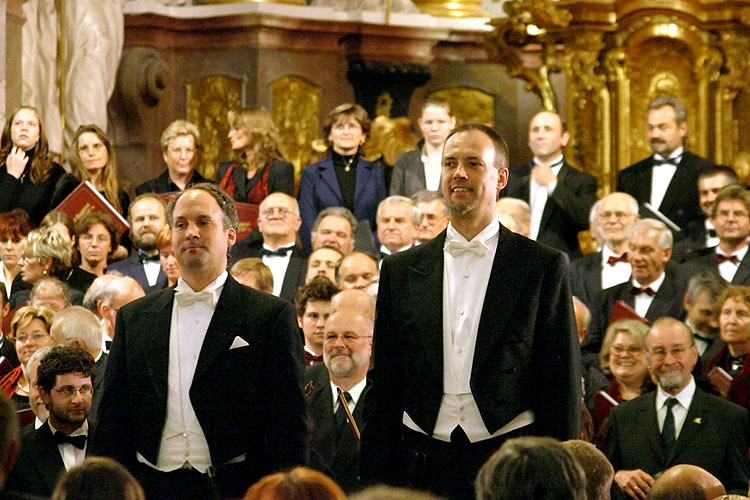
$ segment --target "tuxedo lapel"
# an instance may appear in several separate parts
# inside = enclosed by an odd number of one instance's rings
[[[682,191],[689,188],[695,189],[695,186],[690,186],[692,173],[689,168],[685,166],[686,156],[686,152],[683,152],[682,158],[670,182],[663,199],[662,205],[658,208],[662,213],[671,211],[675,208],[680,208],[672,206],[677,202],[682,203]],[[649,186],[651,185],[649,181]]]
[[[750,251],[748,251],[740,263],[736,272],[732,280],[733,285],[745,285],[750,278]]]
[[[295,257],[293,252],[284,275],[282,286],[280,293],[280,297],[284,298],[285,296],[293,297],[295,289],[301,284],[299,279],[306,266],[306,260],[304,259]]]
[[[346,428],[343,432],[339,440],[334,458],[331,467],[337,474],[345,471],[349,468],[351,463],[356,459],[359,448],[359,442],[350,427]],[[367,386],[361,394],[353,413],[353,417],[357,427],[361,430],[363,426],[361,421],[362,411],[367,390]]]
[[[336,448],[336,436],[332,404],[333,400],[330,382],[327,377],[320,376],[312,382],[318,385],[309,396],[308,404],[309,412],[314,419],[313,424],[311,444],[321,460],[323,462],[330,467]]]
[[[46,423],[36,431],[36,434],[31,452],[33,462],[40,474],[43,481],[50,491],[54,490],[59,477],[65,470],[64,464],[57,445],[55,442],[48,424]]]
[[[650,203],[651,195],[650,191],[652,182],[653,174],[653,157],[652,157],[644,164],[643,181],[638,183],[638,188],[640,195],[638,198]]]
[[[540,228],[544,228],[548,222],[555,208],[553,206],[555,202],[548,197],[543,211],[542,216],[540,223]],[[563,163],[557,177],[557,185],[559,186],[564,184],[569,170],[568,164]]]
[[[692,441],[705,423],[712,417],[706,405],[707,401],[704,399],[704,395],[700,390],[696,389],[693,399],[687,413],[687,415],[669,459],[670,462]]]
[[[169,343],[171,328],[172,307],[174,298],[174,289],[170,288],[160,293],[158,297],[153,303],[151,308],[143,311],[143,323],[153,335],[143,334],[144,345],[134,347],[138,349],[143,348],[150,354],[145,357],[148,364],[147,368],[150,374],[150,378],[157,393],[166,401],[167,395],[169,355]]]
[[[656,391],[652,391],[641,397],[644,401],[640,401],[639,416],[638,414],[639,422],[638,426],[642,431],[642,435],[646,440],[661,464],[666,465],[668,458],[663,446],[662,439],[658,424],[658,418],[656,413],[655,400]]]

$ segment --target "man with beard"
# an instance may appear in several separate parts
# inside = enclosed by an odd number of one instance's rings
[[[683,323],[673,318],[661,318],[654,323],[648,334],[646,343],[649,371],[658,385],[657,389],[613,408],[609,418],[606,453],[615,470],[616,491],[634,499],[645,499],[654,481],[654,476],[677,464],[691,464],[702,468],[717,477],[728,491],[746,493],[750,474],[748,460],[748,419],[747,410],[716,396],[710,395],[697,388],[691,373],[698,359],[698,353],[692,335]]]
[[[167,278],[160,265],[159,254],[156,244],[156,239],[159,232],[166,223],[165,206],[164,202],[157,194],[147,193],[137,196],[130,206],[128,217],[130,225],[130,236],[134,247],[137,251],[133,256],[108,266],[108,272],[116,271],[124,276],[129,276],[136,280],[146,293],[164,288],[167,282]]]
[[[713,163],[686,150],[684,142],[688,131],[686,110],[684,105],[677,97],[663,96],[655,99],[649,103],[646,123],[648,144],[655,154],[621,171],[617,179],[617,191],[628,193],[634,197],[642,207],[647,202],[681,228],[695,220],[702,220],[704,215],[699,204],[697,185],[700,174]],[[653,216],[646,210],[642,209],[640,214],[644,217]]]
[[[311,381],[312,392],[306,398],[309,417],[311,421],[311,466],[327,473],[348,493],[361,488],[358,470],[359,442],[348,419],[338,394],[340,389],[358,427],[364,425],[361,418],[364,399],[366,395],[366,377],[372,348],[373,318],[361,311],[346,307],[331,315],[325,323],[323,363],[306,368],[305,381]],[[375,298],[367,297],[373,303]]]
[[[561,439],[578,438],[580,425],[581,385],[579,351],[565,258],[561,253],[505,229],[495,219],[495,199],[508,181],[508,148],[503,138],[491,127],[469,122],[452,131],[444,146],[441,185],[451,218],[446,231],[426,243],[384,259],[380,280],[374,338],[372,369],[368,375],[369,392],[365,402],[362,441],[362,474],[364,481],[407,485],[457,500],[474,499],[473,482],[480,467],[506,439],[522,434],[546,435]]]
[[[96,365],[91,355],[81,349],[64,346],[56,346],[51,348],[38,364],[37,371],[37,386],[39,394],[50,414],[47,422],[34,431],[24,435],[21,441],[21,450],[16,464],[7,481],[6,491],[50,497],[60,475],[83,462],[86,455],[88,437],[90,430],[87,419],[91,406]]]

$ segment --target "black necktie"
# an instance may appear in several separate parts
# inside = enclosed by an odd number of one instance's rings
[[[138,255],[141,264],[145,263],[146,262],[159,262],[159,255],[158,253],[152,256],[147,255],[139,252]]]
[[[52,436],[56,444],[60,444],[69,443],[79,449],[84,449],[86,443],[87,435],[71,436],[66,435],[62,432],[58,431]]]
[[[675,444],[676,438],[674,415],[672,409],[678,402],[676,398],[668,398],[665,403],[667,410],[662,429],[662,439],[664,446],[664,448],[668,455],[670,454]]]
[[[334,415],[336,424],[337,435],[340,436],[344,428],[346,421],[346,412],[343,405],[339,400],[339,405]],[[348,405],[352,402],[352,396],[347,392],[343,392],[344,397]]]
[[[265,247],[261,249],[261,256],[273,256],[286,257],[288,252],[292,250],[292,247],[285,247],[279,248],[275,251],[267,249]]]
[[[653,161],[654,166],[670,165],[677,166],[681,157],[681,155],[673,158],[659,159],[661,160],[654,158]]]

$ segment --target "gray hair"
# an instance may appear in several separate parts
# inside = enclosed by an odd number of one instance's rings
[[[411,217],[413,226],[417,226],[420,222],[421,214],[415,202],[410,198],[399,195],[392,195],[382,200],[378,205],[376,213],[376,221],[380,218],[381,208],[386,205],[396,205],[405,204],[410,206],[412,214]]]
[[[729,285],[726,281],[717,274],[709,271],[703,271],[692,276],[689,281],[686,292],[686,299],[689,304],[693,305],[698,300],[698,296],[703,292],[707,292],[711,302],[715,302],[723,292]]]
[[[29,359],[25,365],[27,373],[30,372],[30,368],[37,362],[41,361],[44,357],[54,346],[53,345],[49,345],[40,348],[35,351]]]
[[[519,228],[529,221],[531,217],[530,205],[525,201],[521,199],[509,197],[502,197],[496,203],[496,208],[501,212],[506,213],[512,217]]]
[[[53,316],[52,323],[53,326],[59,326],[59,333],[67,346],[76,339],[80,339],[84,344],[87,351],[95,351],[101,348],[103,330],[95,314],[83,307],[79,306],[72,306],[58,312]]]
[[[592,227],[598,225],[598,213],[603,199],[598,199],[592,206],[589,212],[589,223]]]
[[[329,216],[333,215],[341,217],[345,219],[349,222],[351,229],[351,239],[353,243],[355,240],[355,235],[358,227],[358,223],[351,211],[344,207],[337,206],[326,208],[319,213],[313,225],[311,232],[311,239],[315,239],[318,228],[323,219]]]
[[[96,278],[89,288],[84,296],[82,306],[95,314],[98,312],[97,305],[100,301],[104,304],[111,305],[115,297],[116,289],[110,286],[114,281],[122,278],[122,276],[111,274],[106,275]]]
[[[600,208],[604,201],[613,196],[621,197],[627,200],[629,208],[630,215],[638,215],[639,211],[638,201],[631,195],[627,193],[617,191],[609,194],[596,202],[595,206]],[[592,208],[592,214],[593,212],[593,206]],[[590,216],[590,222],[591,220],[591,214]]]
[[[629,237],[636,233],[639,234],[649,230],[654,230],[660,233],[657,243],[660,249],[665,250],[663,249],[671,248],[673,243],[673,236],[669,228],[662,221],[655,219],[646,218],[640,220],[633,224],[628,235]]]
[[[675,121],[678,125],[687,122],[687,115],[685,106],[680,99],[672,96],[661,96],[654,99],[648,104],[647,111],[655,110],[667,106],[669,106],[673,108],[675,116]]]

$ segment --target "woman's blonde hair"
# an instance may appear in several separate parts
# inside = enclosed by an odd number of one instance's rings
[[[80,125],[71,143],[69,155],[73,175],[82,182],[90,179],[91,175],[83,164],[79,156],[78,145],[79,138],[85,133],[94,133],[104,145],[107,151],[107,160],[101,174],[102,182],[106,199],[120,212],[122,211],[118,194],[119,190],[116,155],[112,146],[111,142],[100,128],[94,124]]]
[[[283,159],[280,149],[280,138],[278,130],[269,112],[263,106],[250,106],[237,111],[229,111],[227,120],[232,128],[241,129],[248,135],[249,141],[248,149],[239,152],[241,159],[251,169],[261,169],[275,159]]]

